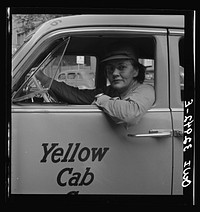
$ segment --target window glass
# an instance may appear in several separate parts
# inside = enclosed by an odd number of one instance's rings
[[[184,38],[181,38],[179,41],[179,67],[180,83],[180,89],[181,97],[181,101],[184,101]]]
[[[63,59],[58,72],[55,77],[55,80],[64,82],[69,85],[72,86],[77,87],[80,89],[94,89],[95,87],[95,76],[96,62],[96,58],[93,56],[89,56],[69,55],[65,55]]]
[[[139,59],[139,62],[145,66],[146,67],[145,74],[145,78],[144,82],[145,84],[149,84],[153,86],[154,86],[154,60],[152,59]]]
[[[58,75],[58,81],[66,80],[66,75],[63,73],[62,73]]]

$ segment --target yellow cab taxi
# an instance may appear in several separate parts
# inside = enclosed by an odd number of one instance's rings
[[[129,195],[133,196],[160,195],[183,195],[182,177],[183,169],[183,117],[184,65],[183,61],[184,39],[184,15],[76,15],[53,19],[43,24],[24,44],[14,55],[12,59],[12,97],[11,120],[11,174],[10,191],[11,195],[65,195],[69,194],[86,195]],[[38,70],[42,70],[45,74],[57,80],[60,74],[72,70],[76,73],[80,68],[84,75],[88,76],[88,80],[93,79],[93,84],[87,87],[83,82],[84,88],[92,89],[104,87],[108,82],[101,70],[100,60],[105,53],[105,47],[111,43],[126,40],[133,44],[138,50],[141,63],[146,67],[146,77],[144,83],[154,85],[156,99],[153,105],[136,125],[126,128],[119,124],[115,124],[95,105],[75,105],[65,102],[58,102],[50,92],[48,88],[43,88],[34,75]],[[93,76],[87,75],[88,69]]]

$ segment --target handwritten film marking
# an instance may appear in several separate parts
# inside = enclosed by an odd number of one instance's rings
[[[191,101],[185,101],[185,108],[186,113],[184,117],[184,132],[186,135],[184,136],[183,147],[183,151],[186,152],[187,152],[192,149],[192,134],[191,134],[193,130],[192,131],[192,126],[194,119],[193,121],[193,116],[189,114],[190,108],[189,106],[191,106],[193,102],[193,99],[189,100]],[[191,160],[189,160],[184,162],[183,171],[183,176],[182,187],[186,187],[190,185],[192,181],[189,179],[189,175],[191,170]]]

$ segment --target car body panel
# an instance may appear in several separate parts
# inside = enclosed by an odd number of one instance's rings
[[[183,101],[181,101],[181,88],[183,82],[185,81],[181,81],[180,74],[180,58],[177,58],[176,55],[179,55],[179,46],[178,46],[180,38],[184,37],[184,31],[182,30],[172,30],[171,28],[170,32],[169,41],[169,46],[170,68],[170,105],[172,113],[173,126],[174,130],[177,130],[183,133],[183,126],[184,110]],[[174,136],[173,144],[174,148],[174,164],[173,185],[173,193],[176,194],[183,194],[183,188],[181,185],[182,181],[183,163],[183,136]],[[184,73],[184,68],[181,68],[181,73]]]
[[[182,181],[183,181],[182,177],[183,169],[183,156],[184,158],[183,151],[183,136],[174,136],[173,141],[173,151],[174,157],[173,155],[174,163],[173,161],[174,166],[173,178],[173,194],[176,195],[182,195],[183,193]],[[173,123],[174,129],[183,133],[183,116],[184,112],[183,108],[181,109],[172,111]],[[179,121],[181,120],[182,122]]]
[[[153,110],[148,112],[143,119],[137,126],[126,129],[120,125],[116,126],[98,109],[94,106],[83,106],[57,107],[55,112],[53,107],[44,106],[23,108],[23,113],[20,106],[13,109],[12,117],[13,121],[12,126],[12,140],[13,144],[12,161],[12,193],[19,194],[51,194],[49,193],[60,194],[67,193],[73,191],[78,191],[82,194],[170,194],[171,185],[172,143],[172,137],[160,138],[141,138],[127,137],[131,133],[135,134],[148,133],[150,129],[167,128],[170,132],[171,124],[170,114],[169,111],[162,112]],[[71,185],[60,186],[56,180],[60,171],[67,167],[72,168],[77,172],[81,173],[81,179],[85,172],[86,168],[90,168],[90,172],[94,174],[94,179],[91,184],[86,186]],[[44,155],[43,143],[47,143],[49,149],[52,143],[58,143],[58,147],[67,151],[70,142],[74,145],[69,155],[67,162],[52,162],[52,156],[47,157],[47,162],[40,162]],[[109,148],[101,161],[97,160],[92,161],[92,148]],[[70,162],[76,143],[81,144],[73,162]],[[72,175],[64,173],[61,180],[64,182],[70,179]],[[90,153],[84,152],[80,154],[81,148],[86,148],[90,149]],[[85,158],[89,153],[88,160],[80,161],[79,157]],[[86,181],[90,179],[89,176]],[[54,157],[59,158],[59,156]]]

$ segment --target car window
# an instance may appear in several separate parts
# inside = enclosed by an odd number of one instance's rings
[[[45,51],[39,45],[36,50],[40,52],[35,58],[35,54],[33,54],[34,58],[26,72],[24,77],[20,78],[20,82],[14,88],[13,102],[21,101],[26,102],[45,102],[43,93],[49,95],[48,91],[50,88],[51,84],[47,87],[42,86],[39,81],[34,79],[34,74],[40,70],[46,75],[55,80],[59,82],[65,83],[71,86],[77,87],[80,89],[98,89],[110,84],[108,83],[101,60],[105,55],[108,50],[107,48],[113,43],[120,42],[129,42],[133,46],[137,53],[140,63],[146,67],[144,83],[154,86],[155,82],[155,75],[156,71],[154,66],[156,63],[155,58],[156,52],[156,39],[152,36],[145,36],[138,34],[131,36],[128,34],[126,35],[114,32],[113,34],[107,34],[106,33],[100,36],[97,34],[93,35],[87,34],[81,35],[76,35],[69,37],[59,37],[59,39],[48,42]],[[25,62],[28,63],[29,59]]]
[[[48,88],[45,88],[34,76],[36,72],[41,70],[44,74],[52,78],[52,82],[54,80],[65,83],[72,86],[77,87],[81,89],[95,89],[95,80],[96,62],[96,58],[93,56],[84,55],[80,56],[75,54],[76,55],[68,55],[67,53],[68,39],[61,44],[62,45],[57,45],[54,49],[49,52],[46,52],[46,57],[42,61],[37,59],[24,78],[24,82],[17,92],[14,99],[16,101],[22,101],[27,100],[26,102],[30,101],[35,102],[35,100],[41,98],[42,102],[42,93],[49,89],[51,85],[51,82]],[[80,59],[76,58],[82,58]]]
[[[152,84],[150,85],[154,86],[154,59],[139,59],[140,63],[144,65],[146,67],[145,74],[145,78],[144,83],[148,84]]]
[[[64,73],[62,73],[58,75],[58,80],[62,80],[60,81],[65,80],[66,80],[66,74]]]
[[[181,97],[181,101],[184,101],[184,38],[181,38],[179,41],[179,66],[180,82],[180,87]]]
[[[72,86],[77,87],[80,89],[94,89],[95,87],[95,82],[96,62],[96,57],[92,56],[84,55],[86,56],[72,55],[67,55],[65,56],[64,56],[59,70],[55,78],[55,80],[64,82],[69,85]]]
[[[76,78],[76,74],[74,73],[68,73],[67,75],[67,79],[75,79]],[[65,79],[66,79],[66,78],[65,77]]]

